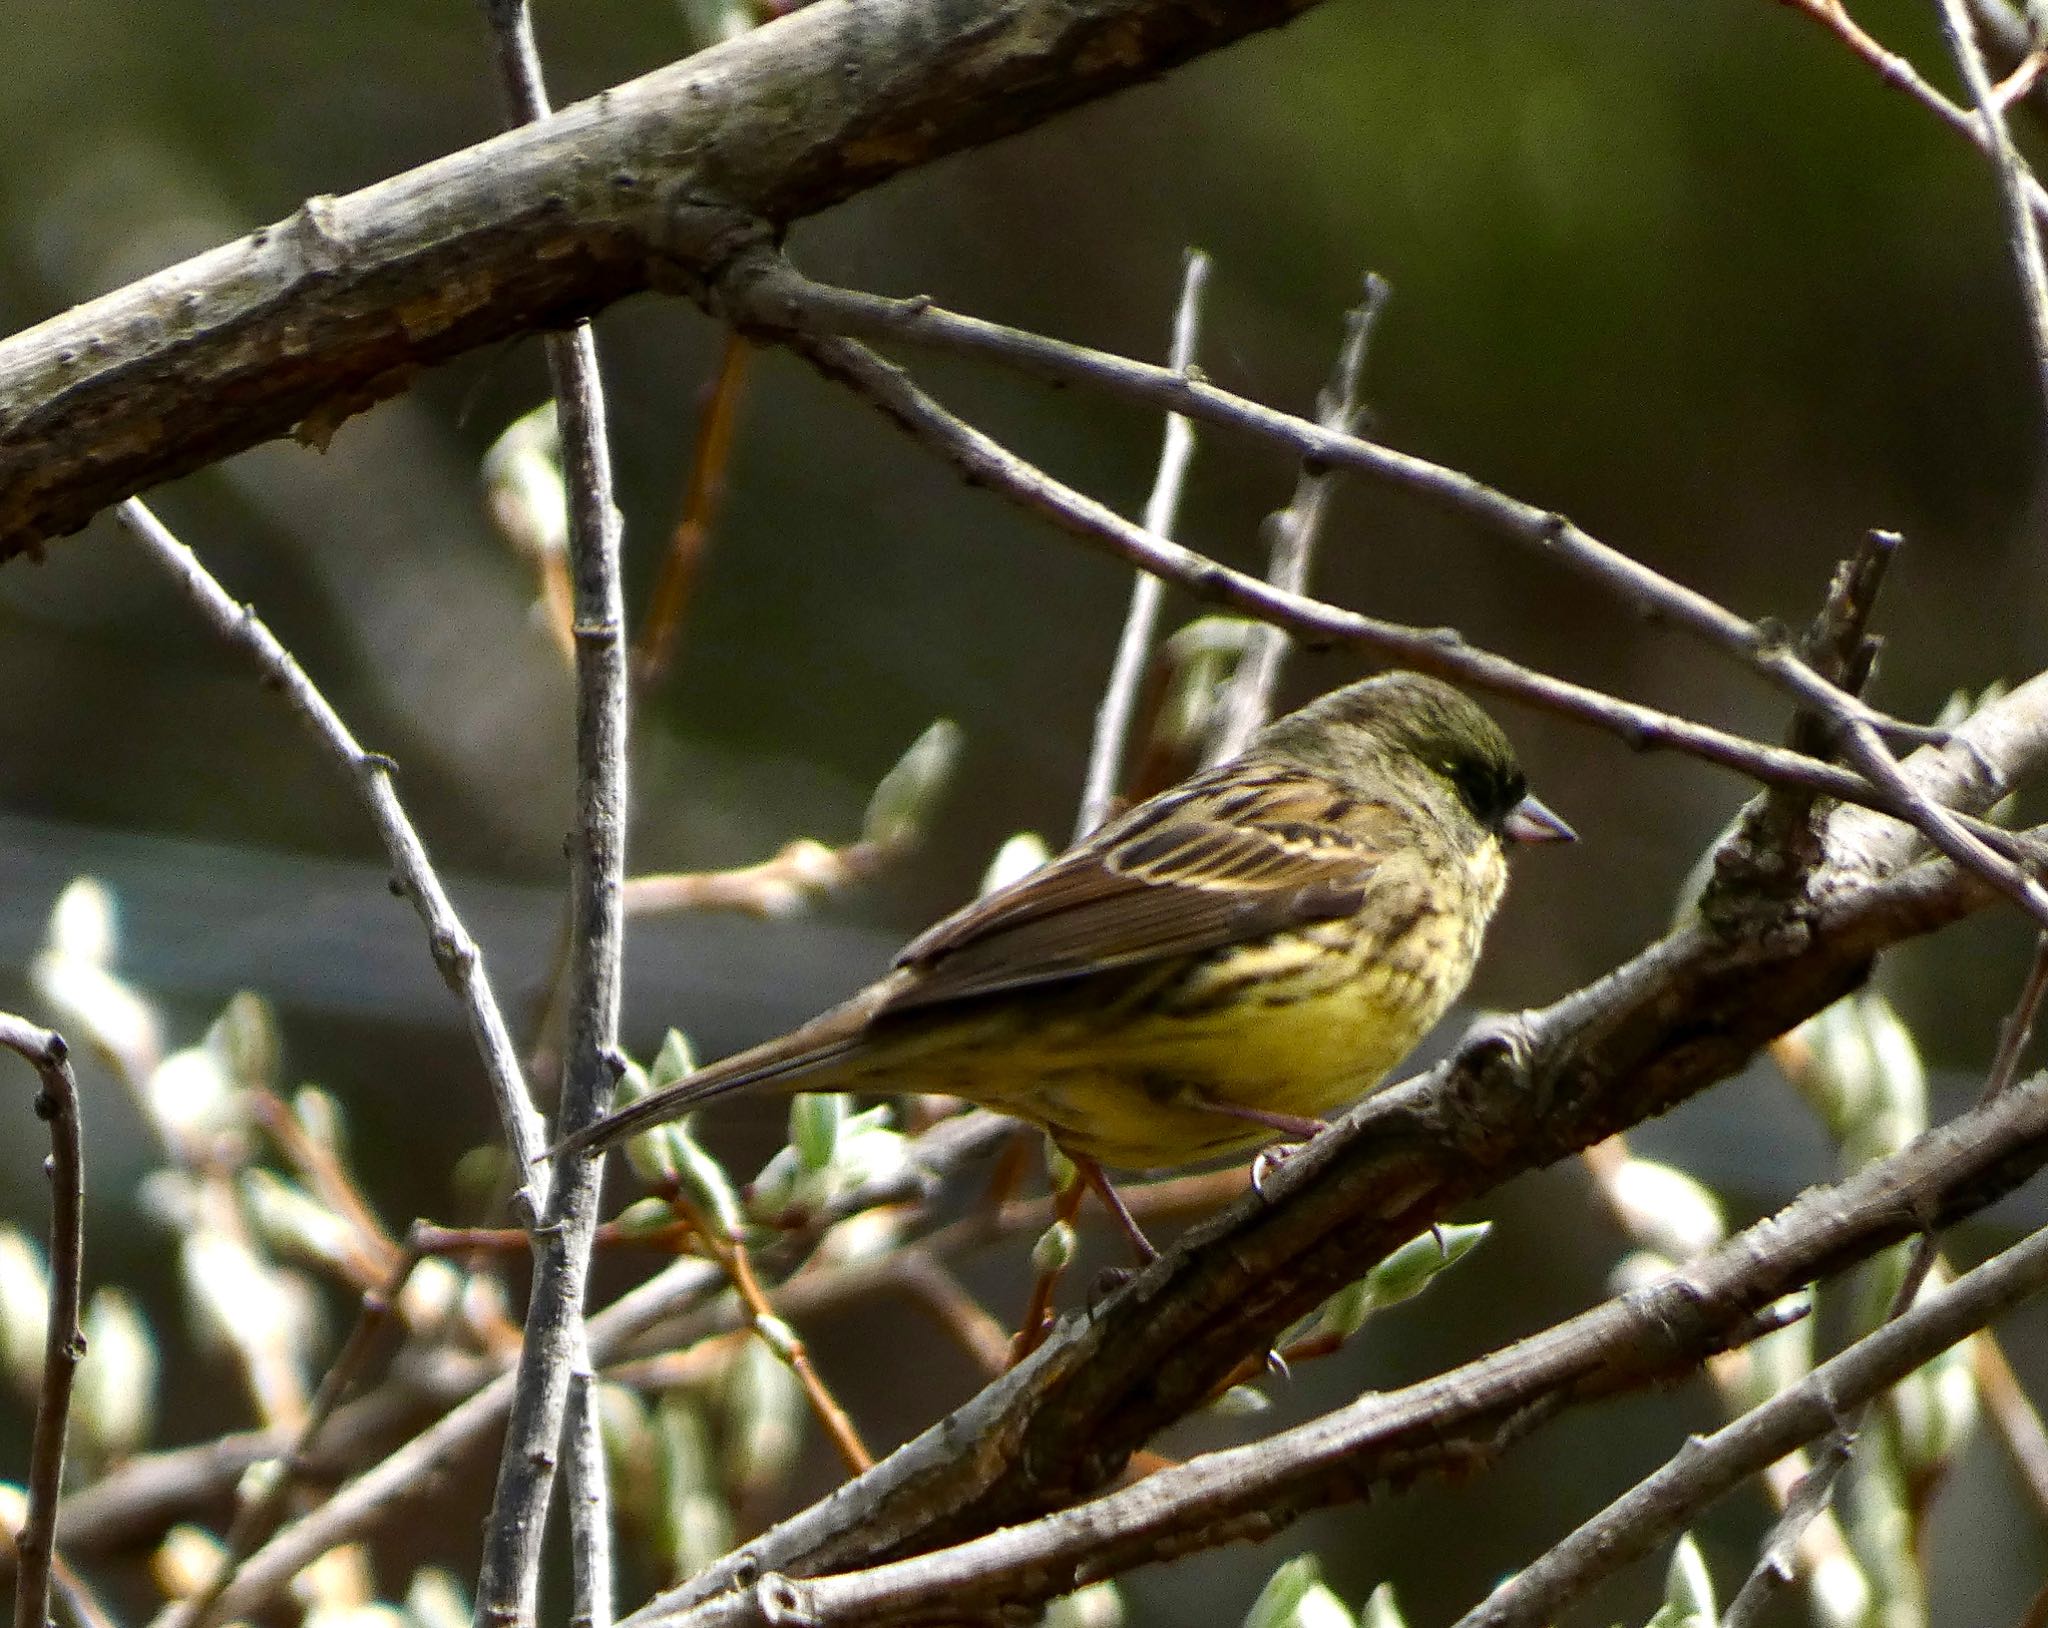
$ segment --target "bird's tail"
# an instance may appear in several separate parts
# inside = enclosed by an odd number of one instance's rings
[[[693,1073],[565,1137],[550,1150],[550,1157],[597,1151],[659,1123],[677,1118],[704,1104],[735,1093],[764,1086],[801,1089],[800,1079],[839,1060],[860,1043],[860,1035],[828,1023],[830,1015],[780,1038],[739,1053]]]

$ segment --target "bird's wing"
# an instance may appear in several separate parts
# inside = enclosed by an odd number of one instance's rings
[[[1404,845],[1405,823],[1390,807],[1347,795],[1318,776],[1279,770],[1247,780],[1241,769],[1228,780],[1209,778],[1141,806],[1080,847],[934,926],[898,955],[898,980],[877,1017],[1202,951],[1358,912],[1389,853]]]
[[[1164,959],[1354,913],[1388,873],[1387,860],[1414,840],[1410,825],[1384,804],[1352,798],[1318,777],[1279,769],[1250,779],[1239,769],[1227,779],[1208,777],[1136,808],[1076,849],[938,924],[907,946],[887,977],[797,1030],[714,1064],[563,1140],[557,1153],[600,1146],[734,1092],[767,1084],[793,1088],[864,1047],[873,1022],[951,1002]]]

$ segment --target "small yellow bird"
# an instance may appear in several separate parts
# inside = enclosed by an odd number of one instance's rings
[[[943,920],[907,945],[888,975],[792,1033],[729,1057],[592,1125],[563,1144],[565,1150],[601,1146],[744,1088],[953,1095],[1042,1127],[1116,1214],[1143,1258],[1151,1251],[1101,1169],[1175,1167],[1279,1138],[1312,1136],[1327,1115],[1375,1087],[1439,1019],[1467,984],[1506,881],[1505,842],[1572,841],[1572,830],[1532,796],[1502,730],[1459,691],[1423,675],[1395,671],[1340,688],[1265,728],[1241,755],[1134,807],[1040,869]]]

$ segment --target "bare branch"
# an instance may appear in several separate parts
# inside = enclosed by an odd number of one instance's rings
[[[370,816],[394,867],[394,888],[411,901],[426,928],[435,964],[464,1005],[520,1183],[515,1204],[525,1218],[538,1216],[541,1204],[533,1188],[547,1177],[540,1115],[533,1105],[479,948],[462,924],[395,790],[395,762],[362,748],[340,716],[250,606],[237,604],[197,558],[137,499],[120,505],[119,520],[220,636],[255,661],[267,687],[276,690],[345,771]]]
[[[546,341],[563,447],[568,503],[576,684],[577,806],[569,840],[570,892],[566,1035],[558,1132],[569,1135],[604,1115],[623,1064],[618,1037],[623,948],[622,888],[625,852],[627,659],[620,557],[621,539],[594,333],[588,322]],[[565,1422],[579,1434],[567,1451],[584,1475],[603,1477],[594,1406],[568,1413],[572,1375],[592,1370],[583,1304],[600,1204],[604,1156],[578,1152],[560,1161],[534,1238],[532,1283],[516,1379],[477,1583],[476,1622],[498,1628],[525,1628],[536,1619],[545,1521]],[[549,111],[526,0],[483,0],[505,100],[513,124],[544,121]],[[588,1525],[605,1511],[609,1499],[587,1486],[572,1504],[576,1585],[604,1592],[577,1597],[571,1614],[593,1623],[610,1618],[610,1528]]]
[[[2043,1288],[2048,1288],[2048,1231],[2041,1231],[1961,1277],[1954,1284],[1847,1348],[1793,1386],[1712,1435],[1690,1440],[1675,1458],[1496,1590],[1482,1605],[1461,1619],[1455,1628],[1535,1628],[1626,1563],[1643,1556],[1691,1521],[1698,1512],[1779,1458],[1828,1432],[1849,1409],[1860,1407],[1921,1366]]]
[[[319,444],[353,413],[406,388],[421,369],[532,330],[558,327],[635,292],[705,277],[765,218],[783,227],[921,164],[1031,126],[1297,16],[1316,0],[1067,0],[1050,11],[1037,0],[861,0],[860,5],[818,5],[572,106],[543,121],[342,197],[310,199],[294,216],[0,341],[0,562],[81,526],[103,506],[287,432]],[[207,412],[189,411],[195,387],[205,390]]]
[[[2040,229],[2028,196],[2029,171],[2012,138],[2005,116],[2005,105],[1994,87],[1965,0],[1934,0],[1946,41],[1975,103],[2006,214],[2009,240],[2032,340],[2031,349],[2044,415],[2048,415],[2048,265],[2044,265]]]
[[[672,530],[659,575],[649,595],[647,612],[635,653],[634,680],[643,692],[666,673],[722,500],[752,346],[737,333],[728,333],[722,350],[718,370],[708,390],[697,427],[683,509]]]
[[[1141,570],[1135,574],[1128,609],[1097,715],[1074,834],[1077,842],[1108,818],[1115,800],[1135,709],[1155,632],[1164,585],[1159,577]],[[1154,485],[1143,511],[1144,530],[1158,536],[1171,536],[1194,447],[1193,427],[1183,415],[1168,413]],[[1189,249],[1185,259],[1183,285],[1175,315],[1168,366],[1183,374],[1193,366],[1199,325],[1200,304],[1212,262],[1198,249]]]
[[[566,1495],[570,1504],[572,1628],[611,1628],[615,1615],[615,1584],[612,1547],[612,1504],[602,1439],[596,1375],[588,1366],[572,1370],[564,1435],[566,1445]]]
[[[1227,692],[1207,760],[1219,762],[1238,754],[1268,718],[1289,641],[1278,627],[1264,623],[1255,630]],[[1305,462],[1289,505],[1268,518],[1271,540],[1267,580],[1278,589],[1305,596],[1310,562],[1335,481],[1332,472],[1317,462]],[[1362,303],[1346,314],[1345,335],[1331,379],[1318,397],[1316,422],[1326,429],[1349,435],[1356,430],[1363,411],[1362,380],[1372,333],[1390,290],[1378,274],[1366,274]]]
[[[218,1603],[215,1616],[225,1621],[248,1617],[279,1596],[298,1573],[332,1547],[356,1539],[432,1489],[463,1456],[483,1446],[504,1423],[512,1401],[516,1375],[506,1371],[446,1413],[430,1427],[275,1535],[247,1561]],[[594,1315],[588,1325],[593,1360],[606,1362],[659,1322],[723,1286],[723,1274],[713,1264],[693,1260],[679,1262]]]
[[[82,1293],[84,1173],[78,1094],[63,1038],[11,1014],[0,1013],[0,1047],[14,1052],[36,1071],[40,1083],[34,1106],[36,1115],[49,1125],[52,1150],[47,1167],[51,1183],[50,1298],[27,1481],[28,1515],[14,1543],[17,1555],[14,1628],[43,1628],[48,1623],[58,1504],[62,1482],[71,1397],[78,1364],[86,1353],[79,1319]]]
[[[1789,695],[1839,726],[1858,721],[1907,741],[1926,741],[1935,733],[1888,718],[1832,685],[1805,664],[1778,630],[1746,621],[1705,595],[1667,578],[1592,536],[1561,514],[1515,499],[1464,473],[1247,400],[1171,370],[945,311],[925,299],[895,300],[814,282],[771,249],[757,248],[738,255],[709,295],[716,309],[751,330],[799,349],[817,366],[828,355],[840,377],[846,372],[846,350],[819,351],[818,336],[913,343],[996,361],[1045,380],[1083,385],[1284,445],[1306,459],[1349,470],[1431,501],[1576,572],[1645,617],[1675,626],[1742,661]]]
[[[1310,1508],[1367,1495],[1377,1485],[1431,1471],[1467,1471],[1570,1407],[1656,1383],[1773,1324],[1765,1308],[1815,1276],[1839,1270],[1913,1228],[1913,1209],[1953,1216],[1959,1192],[1984,1203],[1983,1180],[2009,1184],[2048,1159],[2048,1078],[2006,1102],[1980,1108],[1831,1188],[1819,1189],[1662,1279],[1493,1354],[1403,1390],[1369,1395],[1330,1415],[1241,1448],[1208,1454],[1091,1502],[931,1553],[798,1583],[786,1575],[711,1595],[693,1588],[691,1609],[663,1601],[627,1620],[637,1628],[727,1628],[789,1620],[820,1628],[927,1620],[936,1605],[960,1615],[1037,1603],[1091,1580],[1197,1548],[1266,1536]],[[1842,1382],[1838,1396],[1898,1377],[2048,1280],[2048,1232],[2019,1269],[1982,1268],[1910,1316],[1910,1341],[1881,1346],[1862,1358],[1877,1378]],[[1793,1417],[1807,1440],[1825,1430],[1835,1413],[1811,1404],[1825,1389],[1807,1395]],[[1516,1622],[1533,1623],[1559,1599],[1547,1593]]]

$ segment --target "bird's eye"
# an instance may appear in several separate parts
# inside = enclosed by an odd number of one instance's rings
[[[1519,773],[1477,760],[1446,762],[1442,768],[1468,809],[1484,824],[1497,825],[1523,798],[1527,787]]]

